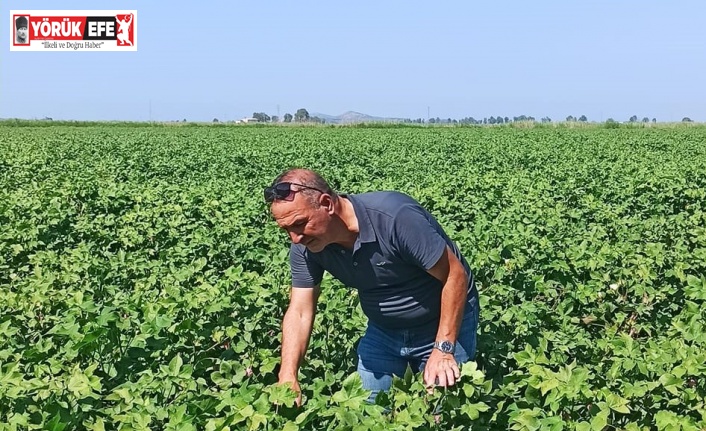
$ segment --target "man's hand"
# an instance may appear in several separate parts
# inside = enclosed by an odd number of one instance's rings
[[[454,385],[460,379],[460,372],[453,354],[446,354],[435,348],[433,349],[424,369],[424,382],[430,392],[433,391],[433,386],[438,386],[445,387]]]
[[[296,400],[297,406],[301,406],[302,402],[301,391],[298,381],[298,371],[307,349],[312,329],[320,288],[317,284],[314,288],[292,288],[290,296],[290,304],[283,320],[282,329],[282,338],[281,367],[279,373],[279,384],[290,382],[293,389],[298,394]]]
[[[462,263],[455,255],[450,247],[446,245],[446,252],[428,272],[442,283],[441,308],[439,325],[436,336],[436,340],[448,340],[455,343],[461,325],[467,297],[468,276]],[[433,391],[434,386],[448,387],[454,385],[461,375],[453,354],[443,352],[434,347],[431,353],[424,370],[424,381],[429,391]]]
[[[285,384],[289,383],[291,386],[292,390],[294,390],[297,394],[296,403],[297,407],[301,407],[302,403],[302,398],[300,386],[297,379],[286,379],[280,378],[279,380],[279,384]]]

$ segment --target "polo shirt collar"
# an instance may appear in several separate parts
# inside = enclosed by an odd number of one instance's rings
[[[344,194],[340,196],[348,199],[352,204],[356,218],[357,218],[359,231],[358,237],[354,245],[354,252],[358,249],[362,243],[376,242],[376,234],[366,208],[363,203],[358,200],[354,195],[348,195]]]

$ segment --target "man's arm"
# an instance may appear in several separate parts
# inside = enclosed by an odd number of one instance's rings
[[[279,383],[290,382],[294,390],[298,393],[297,404],[301,406],[301,392],[298,380],[298,371],[306,353],[312,330],[320,289],[318,285],[312,288],[291,288],[290,303],[283,320],[282,327],[281,365],[279,373]]]
[[[439,261],[427,272],[443,283],[442,289],[440,321],[436,337],[436,341],[448,340],[455,345],[461,324],[466,303],[468,284],[468,276],[462,264],[450,248],[447,246]],[[438,377],[438,386],[451,386],[457,381],[460,375],[459,369],[453,354],[445,354],[435,348],[428,359],[424,372],[424,380],[428,387],[435,385]]]

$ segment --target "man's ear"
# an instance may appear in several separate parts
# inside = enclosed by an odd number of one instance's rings
[[[334,210],[334,204],[333,200],[331,196],[327,194],[321,194],[320,199],[319,201],[321,206],[325,207],[327,211],[329,214],[333,214]]]

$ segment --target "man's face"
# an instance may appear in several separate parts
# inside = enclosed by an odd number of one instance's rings
[[[325,248],[330,242],[330,234],[329,230],[330,222],[330,217],[326,207],[322,206],[316,207],[302,193],[296,193],[293,201],[274,201],[271,206],[271,211],[278,225],[283,229],[287,231],[293,243],[303,245],[313,252],[319,252]]]
[[[23,39],[23,40],[27,38],[27,27],[19,27],[17,30],[17,34],[18,38]]]

